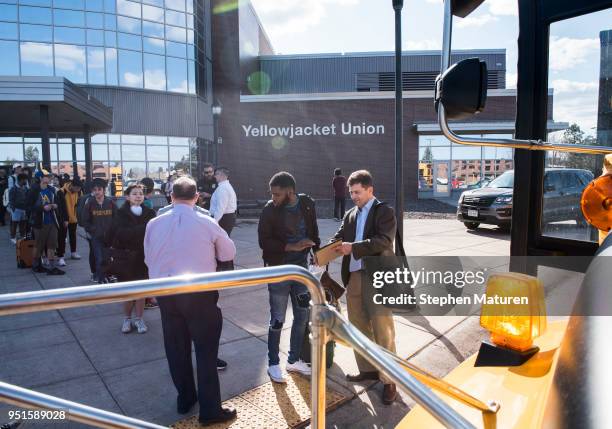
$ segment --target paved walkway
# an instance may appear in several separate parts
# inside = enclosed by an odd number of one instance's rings
[[[121,333],[122,312],[120,303],[80,308],[0,317],[0,380],[89,405],[166,425],[173,423],[181,417],[175,413],[175,391],[170,379],[163,346],[159,310],[147,310],[144,315],[150,331],[144,335]],[[219,356],[228,361],[229,367],[220,374],[223,400],[229,398],[268,381],[267,370],[267,339],[269,308],[266,284],[246,289],[236,289],[222,292],[219,304],[225,316]],[[443,375],[476,350],[484,334],[474,318],[452,317],[396,316],[398,353],[437,375]],[[460,222],[445,220],[405,220],[406,251],[412,255],[508,255],[510,238],[496,229],[484,229],[469,233]],[[351,395],[352,401],[328,415],[329,427],[371,427],[375,424],[393,425],[404,415],[414,402],[404,394],[393,406],[383,406],[380,400],[381,388],[379,383],[347,384],[344,375],[356,371],[352,351],[338,345],[333,366],[328,374],[328,383],[335,389]],[[15,268],[15,247],[8,241],[8,229],[0,228],[0,293],[22,292],[90,284],[87,260],[69,261],[66,276],[49,276]],[[231,235],[238,249],[236,268],[258,267],[262,265],[256,234],[256,221],[241,220]],[[319,222],[322,240],[326,240],[338,228],[338,222],[323,219]],[[292,314],[289,310],[280,350],[287,353]],[[80,253],[86,257],[88,244],[81,238],[78,244]],[[330,268],[333,275],[339,279],[339,263],[335,262]],[[0,403],[0,417],[4,417],[8,406]],[[73,423],[59,427],[83,427]]]

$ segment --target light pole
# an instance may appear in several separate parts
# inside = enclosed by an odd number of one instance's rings
[[[395,15],[395,208],[399,237],[403,242],[403,210],[404,206],[403,189],[403,149],[402,100],[402,70],[401,63],[402,59],[401,44],[401,13],[403,6],[403,0],[392,0],[392,3]],[[396,243],[396,253],[401,243]]]
[[[218,124],[219,118],[222,113],[222,105],[218,100],[213,104],[212,109],[214,134],[213,151],[212,163],[216,166],[218,161],[218,149],[219,139]]]

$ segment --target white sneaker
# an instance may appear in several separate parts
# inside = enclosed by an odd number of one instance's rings
[[[75,253],[71,253],[71,259],[76,260],[80,260],[81,258],[81,257],[78,253],[74,252]]]
[[[287,383],[287,376],[285,372],[280,366],[281,365],[273,365],[268,367],[268,374],[273,382],[285,384]]]
[[[16,245],[17,241],[17,239],[15,238],[11,238],[10,240],[12,244]]]
[[[140,334],[143,334],[147,332],[148,330],[148,328],[146,324],[143,319],[139,318],[135,319],[134,319],[133,323],[136,328],[137,328],[137,332]]]
[[[308,364],[301,360],[299,360],[293,363],[287,363],[286,370],[289,372],[295,372],[299,373],[303,375],[310,376],[312,373],[311,367]]]
[[[122,325],[121,332],[123,333],[127,333],[131,332],[132,328],[132,326],[131,319],[127,318],[125,318]]]
[[[62,267],[66,266],[66,263],[64,258],[63,257],[58,259],[57,265]]]

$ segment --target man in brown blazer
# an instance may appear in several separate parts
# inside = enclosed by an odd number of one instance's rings
[[[342,245],[335,250],[343,255],[341,274],[343,282],[347,289],[347,304],[349,321],[374,342],[395,353],[395,328],[391,310],[381,305],[374,304],[372,286],[366,283],[362,258],[369,256],[394,256],[393,246],[396,230],[396,219],[393,209],[375,198],[372,175],[366,170],[352,172],[348,180],[349,193],[356,206],[346,212],[342,224],[333,239],[342,240]],[[347,375],[347,380],[353,382],[379,379],[379,375],[376,369],[357,353],[355,353],[359,374]],[[384,404],[391,404],[397,396],[395,385],[380,373],[380,378],[384,382],[383,399]]]

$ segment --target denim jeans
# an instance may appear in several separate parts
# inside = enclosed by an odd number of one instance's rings
[[[268,284],[270,308],[270,323],[268,339],[268,348],[269,366],[275,365],[279,365],[279,348],[281,333],[285,319],[288,302],[288,298],[291,298],[293,313],[293,321],[290,338],[290,348],[288,360],[291,364],[300,359],[300,355],[306,329],[309,319],[309,306],[310,296],[307,287],[300,283],[293,281],[288,281],[284,282]],[[302,266],[306,267],[306,263],[303,264]]]
[[[91,238],[91,244],[93,251],[95,263],[95,277],[98,282],[102,282],[105,278],[104,265],[107,260],[109,256],[109,252],[102,239],[94,237]]]

